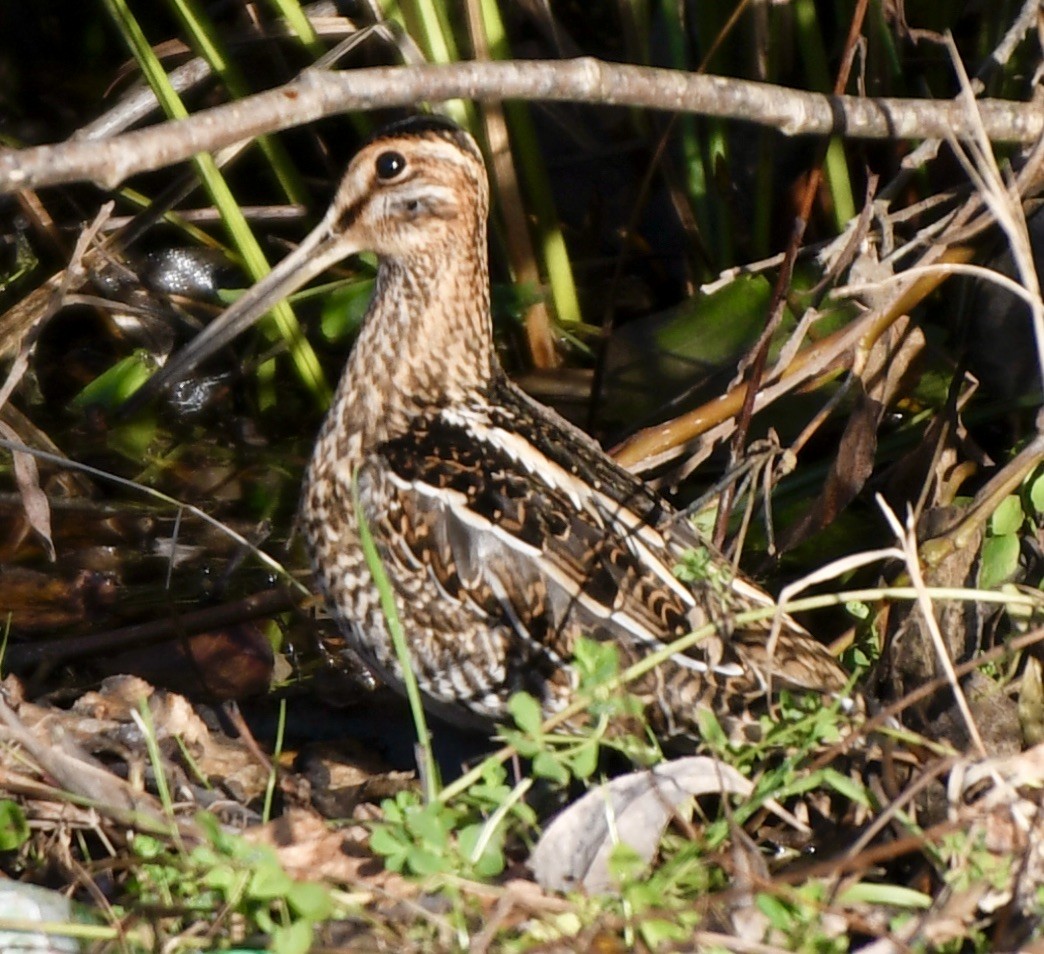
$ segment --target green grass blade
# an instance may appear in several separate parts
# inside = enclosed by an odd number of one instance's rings
[[[283,747],[285,735],[287,708],[285,699],[281,699],[279,705],[279,712],[276,737],[273,752],[271,758],[271,766],[266,785],[262,816],[262,822],[267,823],[271,817],[271,812],[278,776],[278,763]]]
[[[204,187],[218,210],[248,273],[254,281],[259,280],[270,268],[225,179],[210,154],[198,154],[193,161]],[[105,0],[107,9],[123,35],[127,44],[164,109],[171,118],[184,118],[189,114],[170,84],[160,63],[124,0]],[[303,383],[319,404],[325,407],[329,403],[331,392],[315,353],[305,338],[295,316],[286,302],[282,302],[269,313],[279,335],[287,343],[293,364]]]
[[[570,259],[559,221],[546,168],[540,151],[528,106],[519,102],[504,103],[504,111],[511,133],[511,143],[535,220],[535,241],[542,259],[557,319],[564,326],[577,325],[581,320],[581,311]],[[496,60],[508,59],[512,56],[506,31],[495,0],[481,0],[482,21],[491,55]]]
[[[324,54],[325,50],[305,12],[296,0],[269,0],[269,5],[279,13],[286,21],[303,46],[317,59]]]
[[[828,92],[834,88],[834,80],[830,72],[822,35],[818,21],[818,11],[814,0],[798,0],[793,6],[795,23],[810,88]],[[855,203],[842,140],[838,137],[832,137],[829,143],[823,171],[825,180],[833,200],[835,225],[839,231],[843,229],[846,222],[855,216]]]
[[[191,41],[201,56],[206,60],[234,99],[240,99],[250,94],[252,90],[233,60],[228,57],[219,41],[219,32],[196,0],[170,0],[176,12],[189,34]],[[259,136],[256,142],[269,163],[280,187],[289,202],[307,205],[310,197],[288,154],[278,139],[268,136]]]
[[[379,594],[380,603],[398,660],[421,754],[421,766],[426,797],[429,802],[437,801],[439,794],[438,774],[420,691],[412,666],[412,662],[396,604],[395,595],[361,505],[358,488],[358,476],[356,472],[352,480],[352,494],[358,521],[360,542],[367,565]]]

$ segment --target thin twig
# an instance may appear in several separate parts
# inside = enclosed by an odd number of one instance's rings
[[[849,139],[973,138],[976,134],[962,102],[821,94],[744,80],[580,58],[566,61],[504,61],[374,68],[337,72],[310,70],[286,85],[174,121],[97,142],[71,142],[7,152],[0,156],[0,192],[89,179],[111,188],[135,173],[158,169],[236,142],[346,112],[464,98],[484,102],[511,99],[598,103],[738,119],[769,126],[788,136],[844,134]],[[987,137],[993,142],[1033,143],[1044,133],[1044,114],[1036,104],[983,98],[977,103]]]

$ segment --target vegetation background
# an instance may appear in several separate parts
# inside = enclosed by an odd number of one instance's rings
[[[91,908],[79,926],[62,914],[43,917],[94,950],[393,947],[801,950],[1011,949],[1039,942],[1040,882],[1034,844],[1040,769],[1019,754],[1043,736],[1040,669],[1034,657],[1044,488],[1039,473],[1035,193],[1041,177],[1035,147],[790,136],[755,122],[591,104],[452,102],[444,109],[474,132],[489,157],[495,197],[491,232],[496,328],[503,362],[527,389],[587,429],[702,520],[708,533],[772,590],[820,573],[807,626],[842,653],[870,697],[924,737],[903,737],[899,772],[824,756],[844,718],[795,706],[778,720],[786,759],[715,743],[715,755],[757,786],[741,806],[708,805],[654,837],[653,861],[618,850],[608,896],[560,896],[524,869],[546,812],[628,761],[659,759],[642,735],[558,739],[520,705],[508,743],[535,768],[512,775],[496,757],[454,782],[461,763],[489,746],[436,733],[445,786],[425,800],[413,780],[412,728],[398,703],[356,671],[333,672],[316,641],[305,567],[291,536],[303,463],[372,288],[373,261],[344,266],[323,289],[216,358],[162,407],[126,420],[117,406],[169,352],[317,221],[358,143],[398,110],[352,113],[274,135],[231,155],[136,176],[113,191],[82,183],[0,196],[0,436],[39,454],[0,457],[0,611],[5,622],[1,858],[11,880],[60,889]],[[318,61],[340,70],[474,59],[600,59],[747,79],[802,90],[941,101],[959,96],[962,64],[982,97],[1039,102],[1040,12],[1035,4],[943,2],[503,3],[320,4],[303,14],[294,4],[98,2],[0,10],[0,135],[9,149],[64,140],[103,117],[118,126],[130,96],[149,81],[171,116],[283,84]],[[973,795],[938,783],[964,757],[995,786]],[[958,273],[972,262],[1022,281],[1029,298]],[[785,802],[811,830],[795,835],[763,809],[771,798]],[[616,685],[611,660],[590,660],[591,693]],[[180,105],[156,76],[181,70]],[[353,821],[343,833],[318,824],[316,811]],[[819,368],[793,384],[800,353]],[[893,277],[935,262],[911,287]],[[789,850],[834,860],[797,867]],[[742,386],[768,396],[752,416]],[[915,598],[938,597],[930,614],[915,610]],[[55,725],[76,743],[60,753]]]

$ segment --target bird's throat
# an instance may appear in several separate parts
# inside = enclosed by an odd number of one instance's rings
[[[406,433],[414,416],[463,402],[487,387],[497,368],[492,336],[486,260],[431,256],[421,261],[381,263],[373,298],[320,435],[320,442],[337,440],[340,446],[332,457],[362,457],[380,443]]]

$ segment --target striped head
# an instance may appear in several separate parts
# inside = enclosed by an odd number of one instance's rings
[[[425,116],[408,118],[381,130],[353,157],[325,221],[330,235],[342,234],[355,250],[369,250],[387,259],[406,259],[418,253],[430,253],[451,241],[460,250],[473,249],[480,234],[484,250],[484,231],[489,205],[489,188],[482,156],[470,135],[449,121],[439,117]]]
[[[449,266],[474,275],[479,285],[457,293],[486,297],[486,222],[489,204],[489,186],[481,153],[470,135],[448,120],[426,115],[407,119],[379,131],[352,159],[328,212],[302,243],[173,358],[127,404],[129,410],[184,377],[204,359],[254,323],[282,299],[334,265],[356,253],[370,250],[388,263],[427,275],[444,274]],[[476,333],[488,334],[482,325]]]

